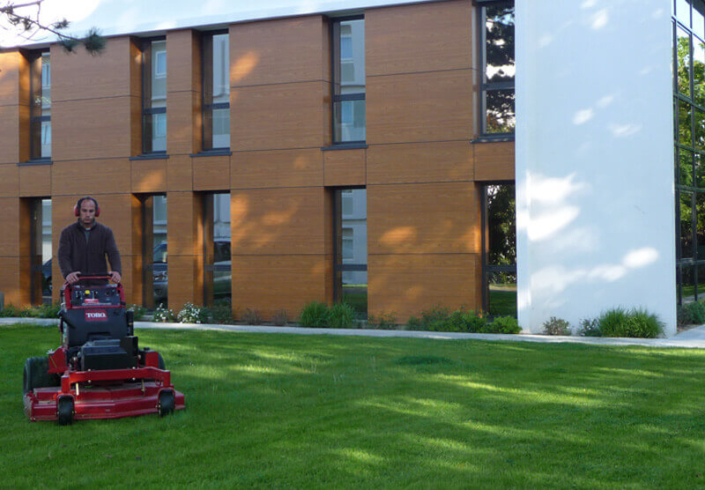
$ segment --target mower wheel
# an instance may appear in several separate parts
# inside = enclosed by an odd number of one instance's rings
[[[33,357],[27,359],[24,367],[23,384],[23,395],[37,388],[60,386],[59,375],[48,373],[48,357]]]
[[[67,425],[71,425],[73,421],[74,411],[74,402],[72,398],[68,396],[64,396],[59,399],[58,404],[57,412],[58,424],[63,426]]]
[[[172,414],[175,409],[175,393],[171,390],[163,390],[159,395],[159,401],[158,410],[161,417]]]

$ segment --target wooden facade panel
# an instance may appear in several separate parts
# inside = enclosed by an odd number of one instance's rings
[[[196,153],[202,150],[201,123],[201,94],[197,92],[175,92],[168,94],[167,111],[167,150],[170,155]]]
[[[3,231],[0,234],[0,256],[10,256],[17,257],[23,253],[29,256],[29,236],[24,237],[24,241],[22,241],[21,232],[21,221],[23,217],[20,212],[20,200],[16,198],[0,198],[0,207],[3,211],[0,215],[0,229]],[[27,224],[26,229],[28,235],[29,233],[29,227]],[[28,214],[25,218],[30,219]]]
[[[324,181],[326,186],[360,186],[366,184],[366,149],[352,149],[350,150],[341,150],[327,151],[323,152],[324,162]]]
[[[471,69],[472,51],[472,3],[462,0],[441,3],[437,2],[372,9],[365,13],[365,31],[366,75],[370,76],[444,70]]]
[[[231,210],[232,248],[233,254],[291,255],[300,254],[321,254],[325,253],[326,235],[326,193],[324,188],[282,188],[275,189],[233,190],[231,194]]]
[[[230,156],[211,156],[207,157],[199,157],[193,158],[192,169],[193,167],[193,182],[194,190],[203,191],[221,191],[229,190],[230,182]]]
[[[168,276],[169,280],[168,291],[169,307],[176,312],[183,308],[183,305],[187,302],[202,304],[203,298],[203,291],[195,286],[200,284],[196,277],[196,258],[193,256],[175,256],[170,254],[168,262]]]
[[[515,142],[494,142],[492,143],[478,143],[474,145],[475,173],[475,181],[503,181],[515,179]]]
[[[367,150],[367,179],[369,184],[440,182],[469,181],[473,179],[473,169],[472,146],[466,141],[422,143],[385,145],[372,145]]]
[[[120,37],[106,38],[106,45],[104,51],[98,56],[91,55],[82,47],[78,48],[75,53],[66,53],[58,44],[51,47],[51,70],[52,102],[73,100],[125,96],[130,95],[130,37]]]
[[[23,106],[15,105],[7,105],[5,106],[0,106],[0,164],[7,163],[20,163],[20,116]],[[27,121],[28,119],[28,111],[27,113]]]
[[[193,177],[192,158],[187,155],[170,155],[170,157],[167,161],[167,191],[184,191],[193,189]]]
[[[0,274],[0,290],[4,296],[4,302],[5,306],[12,304],[16,306],[27,304],[29,300],[29,261],[27,261],[26,274],[25,272],[26,280],[21,282],[21,276],[20,272],[21,264],[16,256],[10,257],[0,256],[0,270],[2,270],[2,274]]]
[[[473,84],[474,72],[470,69],[451,71],[367,78],[366,112],[367,118],[367,141],[370,145],[374,144],[460,140],[470,140],[473,136]]]
[[[168,69],[167,86],[167,92],[195,91],[199,91],[201,82],[200,43],[200,37],[198,32],[188,29],[183,30],[173,31],[167,32],[167,65]]]
[[[437,305],[442,305],[451,309],[457,309],[464,305],[476,311],[481,309],[481,273],[480,256],[473,254],[451,254],[447,255],[411,254],[409,255],[370,255],[368,259],[368,311],[370,315],[394,312],[398,322],[404,322],[412,315],[418,317],[422,311]]]
[[[20,191],[20,196],[25,197],[47,197],[51,196],[52,184],[52,165],[22,165],[19,169]]]
[[[0,197],[15,197],[19,195],[19,167],[15,164],[2,164],[0,167]]]
[[[439,183],[437,184],[421,184],[369,186],[367,190],[368,240],[369,254],[388,254],[411,253],[415,254],[442,253],[454,254],[461,253],[480,253],[481,239],[477,193],[473,183]]]
[[[322,151],[315,149],[245,152],[234,152],[231,157],[231,189],[286,187],[319,186],[323,184],[323,162]]]
[[[328,84],[323,82],[308,82],[238,88],[231,91],[231,148],[237,151],[287,149],[321,147],[324,143],[324,121],[330,117],[329,113],[324,116],[324,99],[330,99],[330,92],[324,91]]]
[[[147,159],[145,160],[134,160],[130,161],[131,167],[131,188],[133,193],[164,193],[167,189],[167,159]]]
[[[323,50],[324,46],[321,34],[324,23],[323,16],[302,17],[237,24],[230,27],[230,58],[231,62],[230,73],[231,86],[236,87],[297,82],[320,81],[326,77]]]
[[[61,102],[53,102],[52,107],[52,157],[54,161],[99,158],[129,157],[131,153],[131,110],[132,96]]]
[[[28,64],[26,58],[20,53],[16,51],[10,51],[8,52],[0,53],[0,106],[26,104],[30,103],[27,96],[26,100],[21,96],[29,94],[26,90],[22,90],[20,85],[22,78],[21,74],[28,69]]]
[[[305,304],[314,300],[329,302],[331,298],[328,292],[332,283],[332,257],[323,255],[256,256],[245,255],[232,255],[232,276],[233,306],[240,311],[249,308],[258,309],[265,319],[269,319],[275,311],[282,309],[287,311],[291,319],[295,319]]]
[[[169,251],[169,260],[175,256],[187,256],[202,255],[203,250],[202,234],[197,233],[199,221],[201,220],[202,206],[200,201],[201,195],[190,192],[170,192],[168,196],[167,217]]]
[[[52,166],[52,190],[54,194],[66,194],[81,195],[104,194],[108,192],[119,192],[128,193],[131,189],[131,163],[128,158],[120,159],[105,159],[82,161],[55,161]]]

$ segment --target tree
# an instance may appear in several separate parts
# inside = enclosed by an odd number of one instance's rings
[[[0,24],[4,30],[16,30],[18,35],[26,39],[31,39],[39,32],[51,33],[57,36],[59,44],[68,52],[75,52],[78,47],[82,45],[92,55],[100,54],[107,43],[96,28],[91,28],[84,37],[78,37],[65,33],[70,24],[66,19],[51,23],[43,23],[40,17],[42,0],[35,0],[18,4],[13,1],[6,1],[0,0],[0,21],[6,20],[7,26]]]

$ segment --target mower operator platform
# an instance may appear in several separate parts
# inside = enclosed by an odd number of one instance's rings
[[[160,354],[147,348],[140,349],[134,332],[132,312],[126,311],[122,285],[107,285],[108,276],[83,276],[76,285],[65,284],[62,288],[62,308],[59,314],[62,346],[48,353],[48,357],[38,357],[27,359],[24,372],[24,405],[26,415],[32,420],[57,420],[61,425],[70,424],[74,419],[115,418],[153,413],[164,415],[185,407],[184,395],[176,391],[171,383],[170,372],[164,369],[164,362]]]

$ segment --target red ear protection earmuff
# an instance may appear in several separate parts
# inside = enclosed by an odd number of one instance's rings
[[[84,197],[79,199],[74,207],[74,215],[77,217],[81,216],[80,215],[80,207],[83,201],[87,199],[92,200],[95,205],[96,210],[95,211],[95,217],[99,217],[100,215],[100,208],[97,202],[94,198],[90,197]]]

